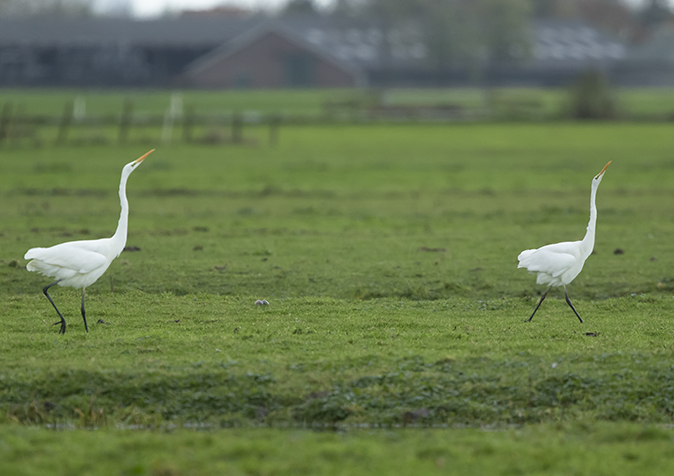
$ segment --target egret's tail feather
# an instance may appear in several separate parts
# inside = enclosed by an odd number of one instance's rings
[[[39,272],[44,275],[49,276],[53,276],[53,274],[49,274],[52,267],[46,264],[40,260],[42,258],[45,248],[33,248],[27,251],[24,256],[25,260],[32,260],[27,263],[26,268],[29,271],[35,271]]]
[[[528,249],[530,250],[525,250],[521,252],[518,256],[518,268],[528,268],[529,265],[528,261],[531,256],[538,250],[536,249]]]
[[[34,248],[30,249],[25,253],[24,258],[24,259],[28,260],[32,259],[39,258],[41,251],[45,248],[43,248],[37,247],[39,248]]]
[[[34,259],[26,264],[26,269],[29,271],[36,271],[45,276],[53,277],[57,277],[62,272],[63,268],[46,263],[38,259]]]

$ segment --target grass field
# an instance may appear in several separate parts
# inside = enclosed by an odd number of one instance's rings
[[[183,106],[199,114],[228,114],[232,112],[287,115],[292,116],[317,116],[326,112],[326,103],[359,102],[363,104],[381,104],[393,106],[416,105],[455,105],[467,111],[482,111],[486,108],[492,108],[495,119],[547,118],[556,120],[564,113],[569,95],[569,89],[505,88],[452,88],[447,89],[317,90],[248,91],[244,90],[228,91],[104,90],[0,89],[0,104],[11,103],[14,107],[14,113],[29,115],[62,115],[66,104],[79,99],[84,100],[85,114],[91,116],[121,115],[124,101],[132,101],[134,114],[141,115],[163,114],[170,103],[172,94],[179,92]],[[671,119],[674,113],[674,89],[653,87],[637,89],[617,88],[613,90],[620,116],[639,118]]]
[[[250,145],[234,147],[183,146],[159,147],[130,178],[128,188],[131,212],[128,244],[140,250],[124,252],[98,282],[86,290],[90,332],[85,334],[79,311],[79,291],[59,287],[51,293],[69,324],[65,336],[57,335],[56,314],[40,291],[50,280],[24,270],[27,248],[112,235],[120,209],[116,193],[121,167],[149,149],[142,144],[117,147],[4,148],[0,165],[0,308],[2,313],[0,391],[0,472],[11,474],[588,474],[665,474],[674,467],[671,426],[674,403],[671,240],[674,229],[674,135],[670,124],[547,124],[387,125],[283,128],[276,148],[264,145],[264,130],[252,128]],[[525,323],[543,289],[523,270],[516,270],[518,252],[552,242],[581,239],[587,226],[591,178],[612,159],[598,193],[598,227],[595,252],[568,291],[585,324],[580,324],[557,291],[551,293],[531,323]],[[268,299],[270,306],[254,306],[256,299]]]

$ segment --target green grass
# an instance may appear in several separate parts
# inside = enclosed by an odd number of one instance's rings
[[[366,90],[318,90],[214,91],[120,90],[6,89],[0,89],[0,104],[11,102],[15,108],[13,112],[31,115],[61,115],[66,104],[82,97],[85,101],[85,113],[90,116],[100,116],[121,115],[124,101],[132,101],[134,114],[141,116],[163,114],[171,101],[171,95],[175,92],[180,92],[184,108],[191,108],[199,114],[229,114],[233,112],[267,114],[271,113],[292,116],[317,116],[325,113],[325,102],[338,102],[361,101],[364,105],[379,101],[387,105],[456,105],[467,111],[483,111],[488,104],[492,106],[496,118],[512,119],[523,118],[558,118],[564,110],[568,95],[567,89],[505,88],[491,88],[487,90],[474,88],[426,89],[405,89]],[[646,88],[632,89],[616,88],[614,92],[621,114],[629,117],[662,119],[671,118],[674,111],[674,91],[670,88]]]
[[[671,420],[671,332],[666,329],[672,304],[670,299],[627,298],[580,304],[588,322],[584,327],[574,322],[569,310],[552,301],[532,325],[523,323],[532,306],[524,299],[477,302],[464,299],[413,302],[383,299],[347,302],[324,298],[275,300],[269,307],[254,307],[252,300],[205,295],[183,297],[130,293],[90,299],[90,315],[102,320],[85,336],[78,315],[69,312],[70,331],[63,337],[34,332],[7,345],[12,355],[3,357],[3,400],[8,420],[34,425],[74,420],[75,424],[127,423],[159,425],[163,422],[205,422],[222,426],[254,424],[283,425],[398,425],[408,423],[464,425],[507,425],[581,418],[586,421],[619,420],[667,423]],[[9,335],[23,336],[26,331],[17,310],[35,308],[29,320],[47,332],[54,317],[39,295],[10,301],[3,310]],[[71,310],[77,309],[76,298],[57,300]],[[23,352],[26,356],[19,362],[14,356]]]
[[[258,144],[234,147],[181,146],[159,147],[129,179],[130,228],[128,244],[141,250],[124,252],[86,293],[90,333],[84,334],[77,290],[52,287],[52,295],[69,322],[66,336],[57,336],[56,314],[40,291],[49,280],[24,269],[27,248],[112,235],[119,211],[117,191],[120,168],[150,148],[138,144],[116,147],[4,148],[0,157],[0,312],[4,319],[0,337],[0,470],[9,474],[105,474],[98,463],[104,460],[110,474],[287,474],[386,473],[433,474],[451,469],[458,474],[606,474],[667,473],[674,460],[671,450],[673,357],[671,239],[674,229],[674,135],[669,124],[372,125],[364,127],[282,127],[277,147],[266,146],[262,128],[248,132]],[[542,290],[533,276],[515,268],[519,251],[552,242],[582,238],[587,224],[591,178],[612,159],[598,193],[598,228],[595,252],[568,291],[585,324],[580,324],[555,289],[530,324],[526,322]],[[254,306],[255,299],[268,299],[270,306]]]
[[[50,475],[57,474],[104,475],[148,474],[157,475],[207,474],[229,475],[252,474],[300,474],[323,475],[362,474],[432,475],[437,474],[477,475],[548,474],[604,475],[627,474],[668,474],[672,469],[672,431],[629,424],[588,426],[579,424],[530,427],[497,432],[472,429],[450,430],[361,431],[342,434],[283,430],[255,429],[254,434],[259,438],[251,441],[251,431],[237,430],[216,433],[185,431],[170,433],[109,431],[101,432],[40,432],[22,428],[0,431],[0,438],[7,443],[0,447],[1,466],[9,475]],[[27,456],[32,458],[28,468],[26,462]],[[9,445],[17,449],[8,452]],[[41,448],[38,455],[33,448]]]

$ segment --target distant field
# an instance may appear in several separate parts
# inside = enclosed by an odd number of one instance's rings
[[[11,101],[17,105],[24,105],[26,112],[34,114],[62,114],[65,103],[80,98],[85,99],[85,113],[91,115],[121,114],[123,104],[125,100],[133,101],[135,112],[139,114],[162,114],[169,105],[173,91],[161,90],[63,90],[27,89],[13,90],[0,90],[0,102]],[[222,113],[234,111],[254,111],[280,113],[298,113],[315,114],[320,112],[323,102],[331,97],[350,97],[350,91],[275,91],[178,91],[182,95],[184,107],[194,107],[199,113]]]
[[[506,88],[454,88],[450,89],[294,90],[272,90],[260,91],[236,90],[218,91],[124,90],[0,89],[0,106],[9,101],[24,114],[61,115],[67,102],[84,99],[85,114],[91,116],[121,115],[124,101],[132,101],[134,115],[163,114],[170,103],[172,95],[178,93],[185,108],[200,114],[229,114],[233,112],[248,113],[317,116],[326,113],[326,103],[333,103],[345,105],[355,102],[364,106],[373,104],[418,106],[453,105],[463,108],[466,112],[484,114],[486,110],[492,110],[494,119],[557,119],[563,114],[568,96],[568,89]],[[626,117],[663,119],[672,117],[674,113],[674,88],[644,88],[626,89],[618,88],[614,90],[620,114]]]
[[[138,142],[122,146],[4,147],[0,152],[0,345],[0,472],[19,474],[106,474],[94,462],[105,461],[108,474],[315,474],[363,473],[394,468],[403,474],[436,474],[454,468],[462,474],[666,474],[674,465],[671,448],[674,280],[671,264],[671,238],[674,234],[674,127],[666,123],[506,124],[283,126],[276,147],[267,145],[265,128],[249,128],[246,146],[175,145],[158,148],[129,179],[130,229],[128,244],[141,250],[124,252],[87,292],[91,333],[84,334],[77,290],[59,288],[51,292],[69,324],[66,336],[57,336],[56,314],[40,291],[50,280],[26,271],[23,255],[29,247],[107,236],[113,233],[119,211],[117,187],[122,166],[158,144]],[[568,292],[586,324],[580,325],[556,289],[530,324],[525,322],[543,289],[525,271],[515,269],[519,251],[556,241],[581,239],[587,226],[590,181],[609,159],[613,161],[598,192],[598,227],[595,251]],[[268,299],[270,306],[254,306],[255,299]],[[342,433],[313,432],[309,429],[339,429]]]

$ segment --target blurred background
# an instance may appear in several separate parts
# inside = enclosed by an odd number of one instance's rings
[[[590,69],[599,71],[614,84],[630,86],[674,85],[674,20],[670,0],[259,0],[194,0],[0,0],[0,86],[141,86],[219,88],[334,87],[410,87],[486,85],[517,85],[560,86]]]
[[[8,136],[10,127],[19,135],[19,124],[66,126],[81,123],[95,111],[105,123],[105,113],[116,113],[116,121],[137,122],[137,112],[148,114],[147,122],[163,128],[184,117],[182,91],[246,92],[250,95],[225,95],[227,106],[206,95],[202,105],[192,95],[192,116],[199,122],[199,113],[222,111],[234,125],[262,121],[270,123],[284,119],[373,120],[545,119],[549,118],[608,119],[620,118],[670,120],[674,118],[674,99],[667,89],[674,86],[674,4],[669,0],[25,0],[0,0],[0,140]],[[115,106],[92,108],[86,91],[166,91],[155,106],[117,102]],[[288,96],[286,104],[275,95],[261,100],[250,92],[292,90],[331,92],[317,96]],[[82,91],[53,102],[43,95],[37,104],[30,100],[46,90]],[[61,119],[37,118],[33,114],[62,115]]]

